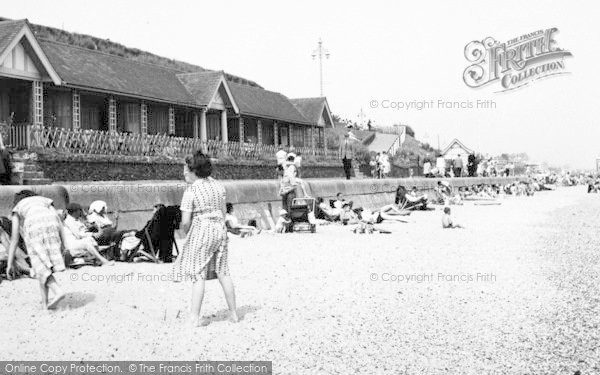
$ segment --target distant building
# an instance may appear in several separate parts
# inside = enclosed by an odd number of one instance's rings
[[[222,71],[207,71],[187,72],[36,37],[28,20],[0,20],[0,123],[27,127],[27,131],[54,135],[35,138],[37,146],[44,148],[63,148],[67,138],[85,131],[90,146],[97,139],[107,139],[107,146],[101,152],[112,153],[116,147],[108,143],[120,141],[114,135],[124,134],[131,135],[128,142],[141,150],[156,148],[154,136],[172,136],[204,142],[223,142],[236,143],[241,147],[247,144],[270,146],[284,145],[311,149],[324,147],[324,128],[334,126],[326,98],[290,99],[282,94],[266,90],[259,86],[229,79],[229,75]],[[20,137],[16,147],[28,146]]]
[[[466,168],[468,161],[468,156],[475,152],[467,147],[461,142],[457,139],[454,139],[441,153],[445,160],[453,160],[460,156],[463,162],[463,168]]]

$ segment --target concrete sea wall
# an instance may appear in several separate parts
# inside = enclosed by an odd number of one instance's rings
[[[185,182],[136,183],[132,181],[125,182],[70,184],[61,185],[21,186],[3,187],[0,191],[0,215],[9,216],[15,193],[25,188],[31,189],[40,194],[54,199],[57,208],[64,208],[68,202],[77,202],[85,207],[96,200],[106,201],[111,213],[119,212],[119,229],[130,229],[141,228],[151,216],[153,206],[157,203],[168,205],[178,205],[186,187]],[[355,201],[355,208],[360,206],[375,209],[393,202],[395,191],[398,185],[402,185],[409,189],[416,187],[419,191],[428,192],[436,186],[438,179],[413,178],[376,180],[370,179],[345,180],[341,179],[306,179],[305,184],[308,195],[332,200],[338,192],[344,193],[345,199]],[[257,219],[267,228],[277,216],[281,206],[281,199],[278,193],[279,185],[277,180],[223,180],[227,193],[227,201],[234,204],[237,216],[244,220]],[[519,179],[514,177],[508,178],[456,178],[447,180],[455,187],[484,183],[491,184],[505,184]]]

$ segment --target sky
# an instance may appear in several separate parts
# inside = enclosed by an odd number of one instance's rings
[[[526,152],[534,161],[575,168],[595,168],[595,159],[600,156],[600,105],[596,102],[600,96],[600,33],[595,25],[600,16],[600,3],[592,1],[459,1],[364,1],[360,2],[284,1],[133,1],[0,1],[0,16],[16,19],[27,18],[30,22],[95,36],[210,69],[221,70],[255,81],[268,90],[280,92],[291,98],[319,96],[319,62],[311,57],[320,37],[331,56],[323,61],[324,91],[333,113],[359,122],[361,112],[376,125],[407,124],[414,129],[417,139],[443,148],[456,137],[468,147],[484,154]],[[498,84],[476,89],[466,86],[462,73],[470,64],[464,56],[465,46],[472,41],[492,37],[502,42],[539,30],[553,27],[560,31],[554,36],[558,47],[570,51],[573,56],[564,60],[566,74],[539,80],[517,90],[500,93]],[[433,101],[431,108],[389,108],[392,102]],[[474,108],[447,107],[447,102],[472,103]],[[476,108],[477,100],[494,102],[492,108]]]

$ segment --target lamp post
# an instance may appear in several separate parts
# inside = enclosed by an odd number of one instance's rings
[[[364,129],[364,120],[366,116],[366,115],[363,110],[363,108],[361,108],[359,113],[357,117],[358,117],[361,129]]]
[[[318,47],[312,52],[312,56],[313,60],[317,58],[319,59],[320,77],[320,96],[323,97],[323,58],[324,58],[328,59],[330,55],[329,51],[323,47],[323,43],[321,38],[319,38]]]

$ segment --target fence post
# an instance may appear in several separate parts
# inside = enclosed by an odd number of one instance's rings
[[[26,136],[26,146],[27,150],[30,150],[31,146],[31,125],[27,125],[25,126]]]

